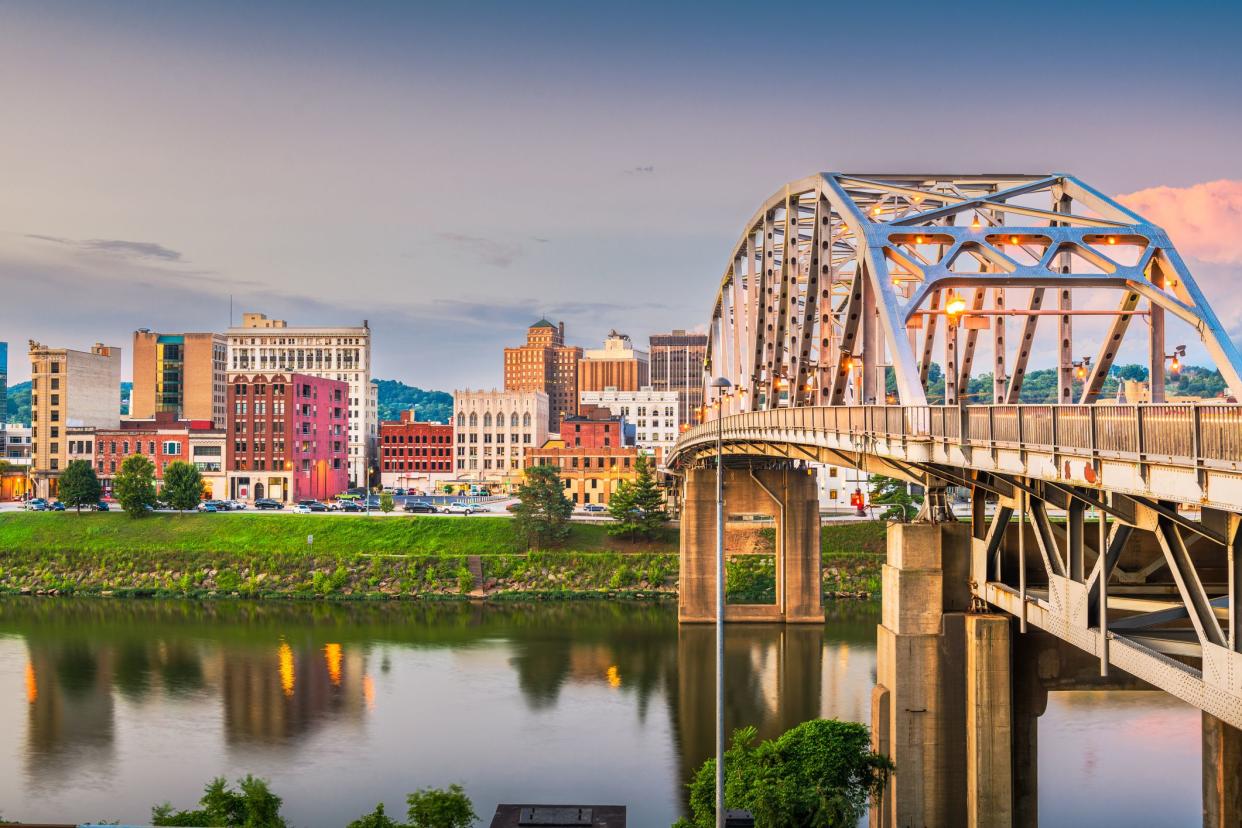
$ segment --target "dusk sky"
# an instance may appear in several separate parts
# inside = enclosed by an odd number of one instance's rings
[[[571,342],[591,346],[614,326],[644,343],[652,331],[704,326],[730,247],[755,207],[786,181],[820,170],[1070,172],[1133,204],[1169,230],[1229,330],[1242,334],[1242,48],[1242,4],[1040,3],[1007,9],[996,3],[723,4],[549,3],[29,3],[0,5],[0,340],[10,341],[11,382],[26,380],[25,340],[81,348],[102,340],[128,350],[136,327],[168,331],[223,330],[233,305],[302,324],[372,324],[376,375],[430,388],[500,385],[502,346],[521,342],[526,325],[542,315],[565,321]]]

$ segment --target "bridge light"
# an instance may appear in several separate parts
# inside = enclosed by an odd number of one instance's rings
[[[1114,245],[1118,242],[1115,236],[1107,236],[1107,243],[1110,245]]]
[[[1170,365],[1172,374],[1180,374],[1181,366],[1179,359],[1175,354]]]
[[[953,322],[966,310],[966,304],[964,299],[959,295],[955,293],[948,300],[946,304],[946,313]]]
[[[924,238],[922,235],[918,235],[915,240],[916,244],[920,245],[924,244]]]
[[[979,230],[981,226],[980,217],[976,214],[973,219],[971,223],[971,230]]]
[[[1082,363],[1078,363],[1076,367],[1076,375],[1079,380],[1082,380],[1086,378],[1086,367]]]
[[[1013,234],[1010,238],[1010,243],[1016,246],[1019,242],[1019,237]]]

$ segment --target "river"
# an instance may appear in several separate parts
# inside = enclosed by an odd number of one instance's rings
[[[383,800],[391,814],[404,815],[404,793],[420,787],[462,782],[486,825],[498,802],[625,803],[632,827],[667,826],[683,812],[685,780],[712,751],[713,631],[703,627],[678,627],[675,606],[593,602],[531,605],[443,603],[332,604],[0,598],[0,817],[24,821],[147,820],[151,805],[167,800],[189,808],[212,776],[254,773],[270,780],[293,826],[341,826]],[[1161,693],[1053,693],[1040,725],[1040,816],[1045,825],[1190,825],[1200,821],[1199,712]],[[765,738],[810,718],[828,716],[867,722],[875,673],[876,606],[848,604],[830,610],[830,621],[822,627],[738,626],[729,629],[727,727],[755,724]]]

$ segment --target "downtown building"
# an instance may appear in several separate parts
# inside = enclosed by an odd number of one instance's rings
[[[171,412],[158,412],[153,418],[122,420],[118,428],[82,430],[70,434],[70,459],[86,459],[94,465],[105,495],[111,495],[115,475],[126,458],[136,454],[144,455],[153,463],[156,483],[160,489],[169,463],[177,461],[191,463],[197,467],[203,479],[205,497],[209,499],[225,496],[224,456],[226,432],[223,427],[217,428],[210,419],[196,420],[180,420]]]
[[[704,370],[708,341],[707,334],[688,333],[684,330],[676,329],[667,334],[654,334],[650,336],[651,385],[657,391],[676,391],[679,396],[679,421],[690,426],[699,422],[699,412],[704,400]]]
[[[467,390],[454,391],[454,478],[456,482],[488,485],[511,489],[521,482],[526,454],[542,445],[548,438],[549,400],[547,393],[539,391],[473,391]]]
[[[63,348],[51,348],[31,340],[28,346],[31,363],[31,455],[30,474],[35,496],[49,498],[55,496],[59,477],[69,461],[70,429],[84,433],[99,429],[118,428],[120,423],[121,348],[96,343],[89,352]]]
[[[429,493],[441,482],[452,479],[454,474],[454,430],[451,424],[415,421],[413,410],[401,411],[400,420],[380,422],[379,457],[382,485],[387,488],[414,488]]]
[[[333,497],[349,489],[349,383],[300,373],[231,373],[228,388],[225,463],[228,498],[242,500],[266,498],[285,503]]]
[[[371,376],[371,333],[367,321],[356,327],[290,327],[285,320],[271,319],[260,313],[243,313],[241,326],[229,328],[227,339],[227,371],[230,376],[234,373],[295,373],[347,383],[348,433],[347,475],[352,486],[367,486],[378,434],[378,408],[377,391]]]
[[[630,337],[614,330],[608,334],[601,349],[587,349],[578,363],[578,399],[585,392],[603,391],[610,388],[620,391],[636,391],[649,384],[649,361],[647,352],[634,349]]]
[[[656,391],[649,385],[634,391],[623,391],[613,388],[607,388],[601,391],[586,391],[581,393],[579,401],[580,407],[593,406],[605,408],[614,416],[622,418],[626,424],[627,436],[638,448],[665,458],[680,435],[680,422],[679,415],[680,397],[676,391]]]
[[[626,440],[626,424],[623,417],[612,415],[608,409],[588,405],[582,407],[580,414],[563,422],[559,436],[546,441],[538,448],[527,453],[524,462],[526,468],[547,465],[557,469],[566,496],[576,507],[591,504],[606,506],[622,482],[632,482],[637,479],[637,464],[639,453],[648,454]],[[662,459],[662,453],[653,455],[653,469]]]
[[[565,345],[564,322],[554,325],[546,319],[541,319],[528,328],[526,344],[515,348],[506,348],[504,352],[504,391],[536,391],[547,395],[549,404],[548,429],[555,432],[562,419],[577,414],[578,366],[584,351],[579,347]]]
[[[218,333],[195,333],[163,334],[140,328],[133,336],[133,383],[129,412],[130,419],[153,420],[159,415],[170,415],[177,420],[206,421],[223,430],[226,422],[227,370],[227,339]]]

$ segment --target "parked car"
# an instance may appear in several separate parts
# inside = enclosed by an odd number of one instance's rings
[[[245,502],[236,500],[228,500],[224,502],[229,510],[244,510],[246,506]]]
[[[110,510],[109,504],[106,502],[101,500],[96,503],[93,510],[100,512],[106,512]]]
[[[312,510],[309,505],[303,503],[299,503],[293,507],[293,512],[299,514],[310,514]]]
[[[225,511],[227,507],[224,505],[223,501],[215,500],[209,500],[203,501],[197,506],[197,511],[204,512],[210,511],[215,512]]]
[[[607,511],[606,507],[601,504],[591,503],[584,505],[582,511],[589,513],[602,513]]]
[[[53,511],[65,511],[65,507],[64,503],[60,501],[55,501],[57,502],[52,503],[48,508]]]
[[[261,498],[254,501],[254,508],[257,510],[279,510],[283,508],[281,503],[273,499]]]
[[[430,513],[434,514],[436,511],[435,507],[429,502],[421,500],[407,500],[404,506],[404,511],[412,513]]]
[[[441,511],[447,514],[456,514],[469,515],[478,510],[475,505],[462,501],[453,501]]]
[[[25,509],[29,511],[45,511],[48,507],[48,502],[42,498],[36,498],[26,502]]]
[[[303,500],[298,503],[299,506],[306,506],[310,512],[328,512],[328,507],[323,503],[316,500]]]
[[[396,496],[406,496],[407,492],[406,488],[395,488],[392,493]]]
[[[335,505],[336,510],[344,512],[356,513],[365,511],[365,507],[355,500],[346,499],[348,500],[337,501]]]
[[[520,505],[520,501],[515,501],[505,506],[505,511],[512,513],[517,511]]]
[[[208,502],[203,504],[199,507],[199,511],[203,513],[216,513],[221,511],[214,502]]]

